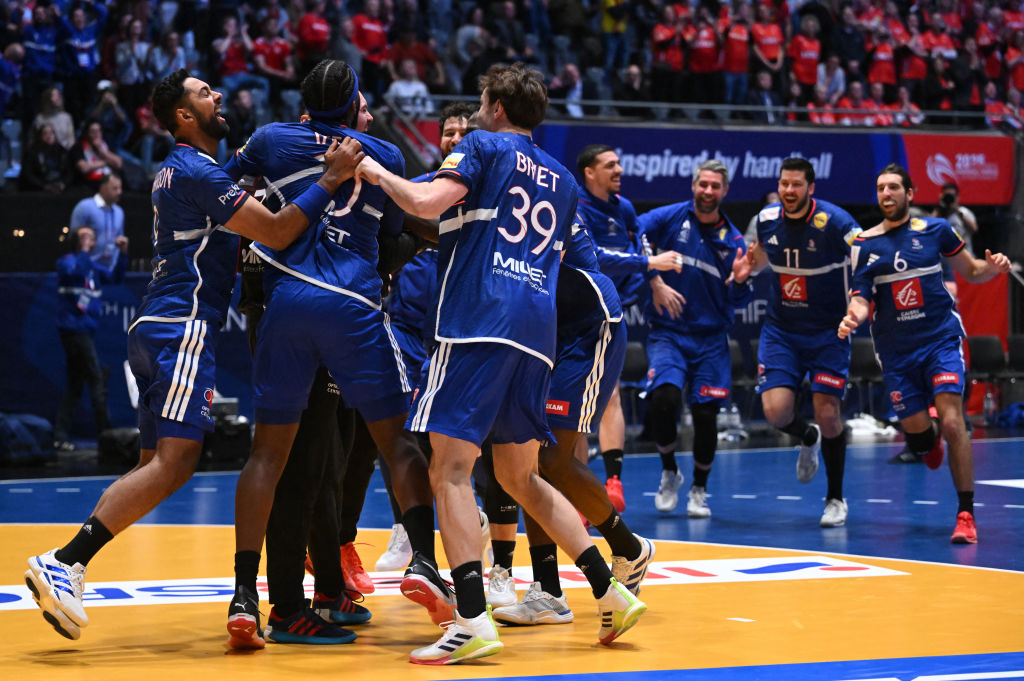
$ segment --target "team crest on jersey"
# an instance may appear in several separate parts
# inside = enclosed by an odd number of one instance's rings
[[[690,235],[691,227],[689,220],[685,220],[681,227],[678,235],[677,240],[682,243],[688,243]]]
[[[816,228],[820,229],[824,229],[828,221],[828,215],[823,212],[819,212],[814,215],[813,219],[813,223]]]
[[[816,252],[816,245],[813,239],[809,239],[808,242],[808,246],[807,244],[806,250],[810,252]]]
[[[454,152],[447,156],[440,166],[439,170],[452,169],[457,167],[466,154]]]
[[[924,304],[922,291],[919,279],[917,277],[904,281],[894,283],[892,287],[892,294],[897,309],[901,310],[905,310],[922,307]]]
[[[784,300],[793,301],[807,301],[807,290],[805,277],[796,275],[780,275],[780,286]]]
[[[915,231],[922,231],[926,229],[927,225],[926,221],[920,218],[912,218],[910,222],[910,228]]]
[[[912,249],[915,250],[922,250],[923,246],[918,238],[914,237],[911,239]]]

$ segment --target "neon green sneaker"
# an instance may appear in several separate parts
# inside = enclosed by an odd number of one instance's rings
[[[634,625],[647,608],[646,604],[639,600],[627,589],[613,577],[610,581],[610,586],[605,595],[598,599],[598,609],[601,620],[601,624],[599,632],[599,642],[603,644],[609,644]]]

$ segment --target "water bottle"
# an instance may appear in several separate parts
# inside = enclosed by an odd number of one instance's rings
[[[729,430],[739,431],[742,427],[742,422],[740,412],[736,404],[734,402],[730,408],[727,422]]]
[[[728,414],[726,409],[723,405],[719,411],[716,418],[716,426],[718,431],[723,431],[727,429],[728,425],[727,421],[728,419]]]
[[[997,418],[997,413],[998,409],[996,399],[991,388],[986,390],[983,402],[983,409],[986,425],[995,425]]]

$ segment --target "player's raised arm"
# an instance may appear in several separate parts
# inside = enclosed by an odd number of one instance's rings
[[[430,182],[412,182],[390,172],[374,160],[368,157],[359,164],[356,170],[357,175],[367,181],[382,187],[401,209],[410,214],[423,218],[436,218],[445,210],[467,194],[467,188],[461,182],[445,177],[437,178]]]
[[[278,250],[286,248],[310,225],[318,220],[335,192],[342,183],[353,176],[355,168],[363,157],[360,143],[352,138],[347,138],[341,143],[333,141],[324,156],[325,171],[317,182],[277,213],[273,213],[257,201],[247,201],[224,226],[229,230]]]
[[[950,263],[957,272],[971,283],[982,283],[991,279],[1000,273],[1004,273],[1010,271],[1011,263],[1008,257],[1001,253],[992,254],[990,250],[986,250],[984,259],[975,258],[964,248],[950,258]]]

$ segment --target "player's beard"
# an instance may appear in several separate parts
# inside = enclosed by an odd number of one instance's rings
[[[701,197],[697,197],[694,204],[697,212],[700,215],[709,215],[715,213],[719,207],[720,203],[719,201],[713,198],[708,199]]]
[[[802,215],[809,203],[810,199],[810,194],[805,194],[793,209],[789,209],[783,200],[783,205],[786,215]]]
[[[882,210],[883,214],[888,221],[895,223],[901,222],[907,217],[909,210],[909,202],[907,201],[900,202],[896,201],[894,206],[890,209],[891,213],[887,214],[885,210]]]
[[[209,118],[203,118],[198,115],[199,114],[195,112],[200,122],[199,128],[207,135],[213,139],[218,140],[225,138],[229,130],[229,124],[220,118],[215,114],[211,114]]]

